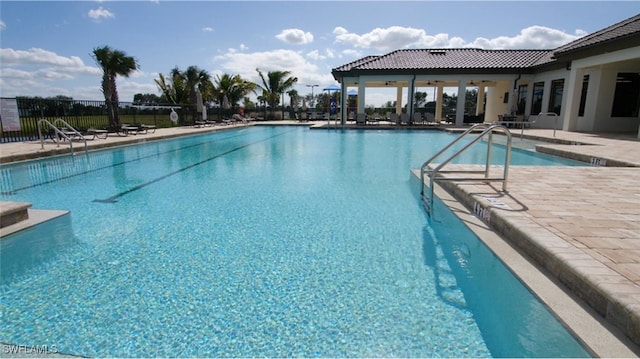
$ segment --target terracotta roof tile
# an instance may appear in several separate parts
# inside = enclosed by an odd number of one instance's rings
[[[338,71],[347,71],[352,69],[369,70],[391,70],[402,69],[406,70],[427,68],[434,69],[461,69],[492,68],[527,68],[536,64],[538,60],[546,56],[551,50],[487,50],[471,48],[455,49],[411,49],[397,50],[381,56],[371,56],[337,68]]]
[[[498,69],[526,69],[555,62],[557,57],[573,51],[605,44],[616,40],[640,37],[640,14],[581,38],[555,49],[539,50],[489,50],[473,48],[410,49],[397,50],[380,56],[368,56],[333,69],[332,72],[347,72],[353,70],[418,70],[431,69],[435,70]]]
[[[554,53],[558,55],[569,52],[578,50],[584,48],[602,44],[609,41],[615,40],[634,35],[640,35],[640,14],[588,35],[555,49]]]

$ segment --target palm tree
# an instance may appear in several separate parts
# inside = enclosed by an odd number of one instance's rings
[[[251,92],[255,92],[257,86],[255,83],[245,80],[239,75],[234,75],[224,74],[222,75],[218,75],[214,80],[213,89],[214,87],[213,96],[218,103],[222,105],[225,95],[233,109],[241,101]]]
[[[159,79],[155,80],[157,86],[162,93],[162,97],[165,102],[178,105],[182,105],[189,104],[188,109],[197,108],[197,91],[200,91],[204,102],[206,103],[214,99],[214,88],[209,73],[195,66],[189,66],[185,71],[181,71],[178,67],[174,67],[170,72],[168,79],[163,74],[159,74]],[[198,114],[194,111],[192,115],[196,116]]]
[[[170,72],[170,77],[166,78],[163,74],[159,74],[159,79],[155,80],[156,84],[162,93],[163,99],[172,104],[188,104],[195,105],[197,100],[196,91],[196,87],[203,95],[203,99],[207,96],[210,101],[213,95],[213,87],[210,76],[205,70],[200,69],[196,66],[189,66],[186,71],[181,71],[178,67],[174,67]]]
[[[283,93],[292,88],[298,80],[297,77],[290,77],[291,71],[269,71],[266,79],[260,70],[256,69],[262,81],[262,85],[257,85],[262,88],[262,98],[266,100],[273,113]]]
[[[93,49],[93,57],[98,65],[102,68],[103,73],[102,82],[102,88],[108,113],[109,125],[112,130],[117,129],[120,125],[118,110],[119,104],[119,99],[116,84],[116,79],[117,75],[127,77],[133,72],[138,69],[138,65],[137,61],[134,57],[128,56],[123,51],[111,49],[108,45]]]

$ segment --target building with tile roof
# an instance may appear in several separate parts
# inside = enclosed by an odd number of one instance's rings
[[[453,119],[456,125],[464,125],[466,116],[471,115],[489,122],[497,121],[499,115],[513,115],[519,121],[528,120],[532,127],[547,128],[557,127],[569,131],[602,132],[635,132],[640,137],[640,14],[555,49],[539,50],[488,50],[473,48],[403,49],[377,56],[367,56],[333,69],[332,74],[341,85],[341,103],[347,103],[348,88],[357,88],[358,98],[356,112],[365,113],[367,88],[397,88],[396,113],[425,112],[414,104],[414,93],[420,88],[433,88],[437,93],[434,118],[436,122],[446,121],[442,106],[444,88],[457,87],[457,93],[465,93],[468,88],[477,89],[479,100],[475,109],[465,109],[464,96],[459,96]],[[341,106],[341,117],[343,124],[348,116],[348,106]]]

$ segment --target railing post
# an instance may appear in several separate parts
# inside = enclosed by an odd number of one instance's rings
[[[492,132],[490,131],[488,135],[487,146],[487,152],[485,168],[485,178],[489,178],[490,167],[491,163],[492,155]]]

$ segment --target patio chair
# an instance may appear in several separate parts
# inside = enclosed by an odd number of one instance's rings
[[[366,125],[367,117],[365,113],[358,113],[356,119],[356,125]]]
[[[141,124],[139,127],[141,131],[143,131],[145,134],[149,132],[147,131],[153,131],[150,133],[155,133],[156,127],[155,125],[151,125]]]
[[[402,124],[411,125],[412,123],[410,116],[406,113],[402,113],[400,116],[400,123]]]
[[[93,128],[89,128],[88,130],[87,128],[87,135],[93,136],[92,139],[92,140],[97,138],[100,139],[104,139],[108,138],[108,131],[106,130],[97,129]]]
[[[416,124],[418,123],[423,124],[423,117],[421,113],[419,112],[414,112],[412,117],[412,121],[415,125]]]
[[[140,132],[142,131],[141,127],[136,125],[126,124],[121,124],[116,133],[120,136],[128,136],[131,132],[131,134],[136,135]]]
[[[382,120],[380,115],[376,113],[371,117],[368,118],[367,121],[377,125],[380,125],[380,121]]]
[[[391,112],[389,118],[390,122],[396,125],[401,125],[400,118],[397,113],[393,112]]]

